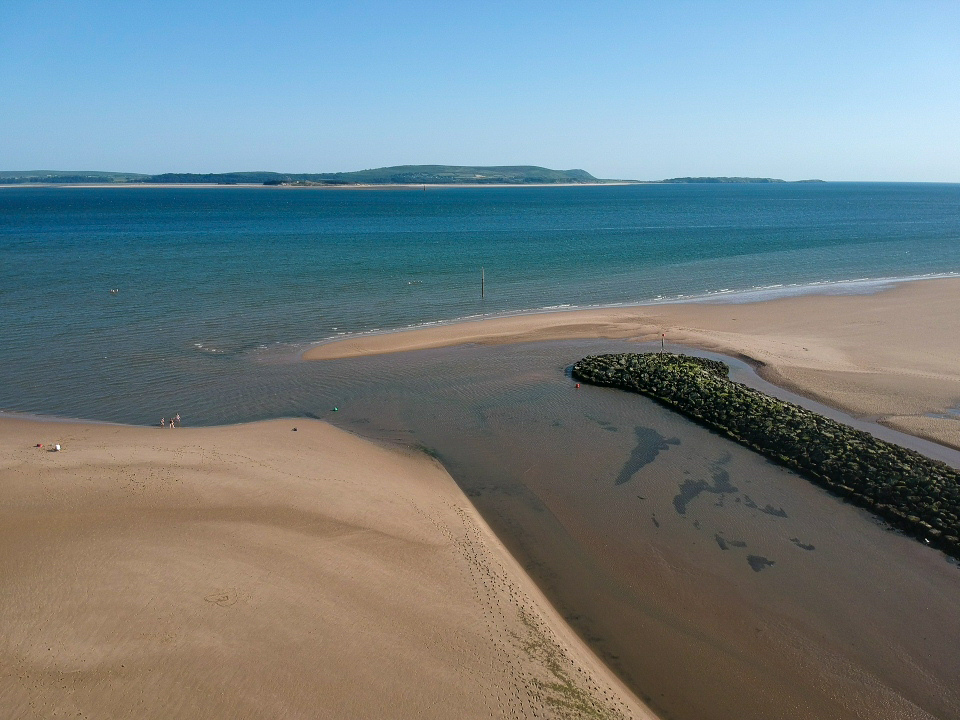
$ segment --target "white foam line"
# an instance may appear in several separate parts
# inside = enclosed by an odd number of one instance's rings
[[[687,304],[700,302],[729,304],[808,294],[831,294],[830,291],[840,291],[835,294],[873,294],[896,284],[932,279],[960,277],[960,272],[950,272],[898,277],[864,278],[841,280],[821,280],[804,283],[774,284],[743,289],[730,289],[710,290],[693,295],[681,294],[670,296],[658,295],[646,300],[582,305],[565,304],[491,313],[481,313],[449,319],[430,320],[389,329],[375,329],[353,332],[340,332],[315,342],[303,343],[307,349],[341,340],[345,337],[360,337],[391,334],[415,329],[451,325],[488,319],[496,319],[538,314],[570,312],[587,309],[647,307],[668,304]]]

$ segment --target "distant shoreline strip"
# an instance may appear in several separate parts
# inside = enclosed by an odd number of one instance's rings
[[[669,305],[698,304],[732,304],[762,302],[775,299],[813,295],[866,295],[878,293],[900,284],[939,279],[960,278],[960,272],[946,272],[911,276],[849,279],[790,284],[776,284],[742,289],[716,290],[688,295],[684,294],[618,303],[603,303],[591,305],[563,304],[485,314],[478,314],[448,319],[428,320],[398,327],[344,332],[304,344],[304,353],[325,345],[355,339],[397,334],[412,331],[531,316],[606,310],[626,310],[638,308],[652,308]]]

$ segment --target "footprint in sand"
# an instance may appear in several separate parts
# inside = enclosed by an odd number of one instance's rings
[[[215,604],[221,607],[228,607],[234,605],[238,600],[238,592],[234,589],[227,589],[218,591],[204,597],[204,601]]]

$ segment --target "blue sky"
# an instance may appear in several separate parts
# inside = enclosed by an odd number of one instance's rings
[[[688,175],[752,175],[792,179],[941,181],[960,182],[960,2],[704,2],[372,2],[203,2],[129,2],[0,0],[0,169],[94,169],[148,172],[214,172],[265,169],[294,172],[342,171],[398,164],[533,164],[563,169],[582,168],[602,177],[652,179]]]

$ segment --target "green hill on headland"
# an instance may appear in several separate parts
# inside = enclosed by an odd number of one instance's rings
[[[351,172],[291,174],[267,172],[245,172],[221,174],[192,174],[170,173],[151,176],[146,182],[164,183],[223,182],[281,184],[319,184],[336,185],[359,184],[505,184],[544,183],[602,183],[584,170],[562,171],[533,166],[472,166],[412,165],[379,168]]]
[[[28,171],[0,171],[0,183],[107,183],[144,182],[150,177],[149,175],[133,173],[94,171],[67,171],[32,170]]]
[[[495,184],[568,183],[589,184],[609,182],[600,180],[583,170],[555,170],[534,166],[477,166],[410,165],[388,167],[349,172],[327,173],[280,173],[264,171],[221,173],[166,173],[155,175],[144,175],[129,173],[35,171],[14,171],[0,172],[0,183],[121,183],[132,182],[158,184],[187,183],[240,184],[305,184],[334,185],[371,184]]]
[[[280,173],[268,171],[251,171],[224,173],[167,173],[152,175],[133,173],[90,171],[0,171],[0,184],[113,184],[136,183],[159,184],[227,184],[301,185],[392,185],[455,184],[487,185],[496,184],[586,184],[637,183],[642,181],[599,179],[582,169],[558,170],[535,166],[461,166],[439,165],[404,165],[347,172],[325,173]],[[644,181],[652,184],[669,183],[783,183],[788,181],[770,178],[732,177],[681,177],[656,181]],[[799,182],[821,182],[811,180]]]

